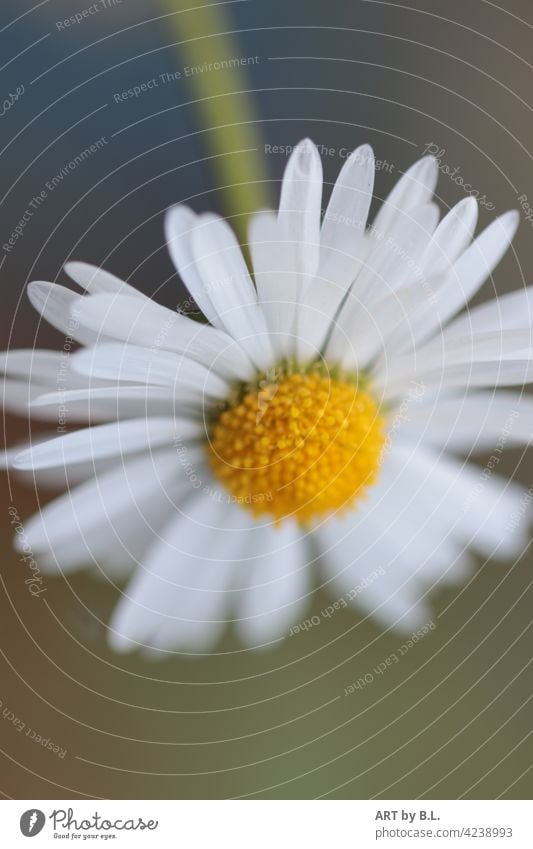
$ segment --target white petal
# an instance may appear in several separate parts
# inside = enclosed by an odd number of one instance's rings
[[[321,249],[319,275],[338,284],[345,291],[356,276],[363,257],[364,236],[374,182],[374,157],[372,149],[369,145],[363,145],[352,152],[344,164],[338,177],[325,213],[320,235]]]
[[[229,396],[230,387],[224,380],[204,366],[182,355],[130,345],[115,344],[99,346],[76,353],[72,358],[72,365],[74,369],[84,375],[112,380],[129,381],[170,387],[185,399],[195,398],[200,402],[204,396],[223,399]]]
[[[369,237],[373,247],[366,258],[364,267],[359,274],[352,289],[361,296],[366,292],[370,303],[375,303],[379,298],[399,289],[403,284],[424,278],[423,255],[432,238],[439,220],[439,209],[435,203],[428,203],[398,213],[386,232],[373,228]]]
[[[344,360],[347,367],[356,365],[350,361],[350,353],[346,348],[346,340],[352,338],[352,328],[358,320],[362,303],[370,310],[381,300],[400,290],[403,284],[411,282],[414,278],[423,289],[425,280],[420,261],[423,251],[430,240],[438,221],[438,209],[434,204],[430,204],[400,213],[392,223],[387,234],[374,230],[368,238],[370,245],[364,264],[360,271],[336,320],[327,348],[328,357],[337,362]]]
[[[250,531],[231,530],[231,515],[233,511],[229,505],[212,500],[203,493],[198,493],[184,504],[181,514],[173,517],[147,556],[145,567],[139,570],[125,591],[112,617],[109,640],[116,651],[129,651],[144,643],[155,648],[167,648],[204,649],[216,640],[227,617],[226,610],[230,581],[244,538]]]
[[[293,245],[293,270],[297,275],[313,276],[318,267],[320,248],[320,223],[322,188],[322,167],[320,157],[315,146],[308,138],[297,144],[290,156],[283,176],[278,215],[278,221],[285,236]]]
[[[412,443],[400,442],[396,437],[391,452],[386,456],[382,470],[382,479],[372,491],[369,500],[356,515],[324,526],[317,531],[331,576],[339,591],[388,625],[406,628],[415,627],[428,617],[427,605],[419,606],[424,583],[429,587],[439,581],[454,582],[465,577],[472,566],[464,547],[471,546],[490,556],[507,556],[519,553],[527,540],[523,527],[531,518],[524,494],[519,488],[505,480]],[[412,607],[406,621],[399,618]]]
[[[314,279],[304,279],[299,297],[301,303],[297,311],[297,320],[294,324],[298,329],[298,335],[302,338],[307,358],[316,357],[320,352],[342,300],[359,271],[366,255],[365,226],[372,194],[374,174],[374,160],[371,148],[366,144],[352,153],[344,165],[335,184],[320,233],[320,263]],[[291,279],[298,281],[298,275]]]
[[[445,285],[441,286],[430,301],[421,303],[421,311],[419,316],[413,317],[408,333],[395,342],[395,347],[402,343],[407,344],[420,343],[430,338],[468,303],[495,268],[507,250],[519,223],[518,212],[512,211],[504,214],[491,223],[475,240],[459,258],[448,272]]]
[[[104,473],[118,462],[115,457],[84,461],[76,463],[58,465],[50,468],[23,470],[15,469],[16,477],[35,490],[43,488],[62,491],[74,487],[92,477],[97,473]],[[44,438],[27,443],[21,444],[7,452],[9,456],[10,467],[13,468],[13,461],[20,452],[38,444],[43,444],[48,440]]]
[[[217,216],[206,214],[198,217],[186,207],[176,206],[168,212],[166,222],[167,241],[172,258],[191,294],[203,313],[215,327],[223,329],[247,351],[253,362],[261,368],[267,368],[271,363],[273,353],[268,338],[266,322],[257,304],[257,297],[239,246],[229,226]]]
[[[438,226],[421,260],[421,264],[427,274],[432,275],[440,274],[448,269],[457,259],[470,243],[474,235],[478,216],[478,209],[476,199],[468,196],[451,209]]]
[[[2,382],[2,395],[3,407],[5,411],[17,415],[24,416],[28,416],[29,412],[29,405],[36,397],[42,393],[43,389],[43,385],[33,384],[33,385],[26,381],[21,381],[5,379]],[[46,411],[37,412],[36,418],[42,418],[47,419],[50,417]],[[55,414],[51,418],[57,422],[57,415]]]
[[[533,382],[533,361],[522,359],[498,362],[487,362],[452,366],[446,371],[445,388],[473,388],[509,386],[520,386]],[[429,388],[432,384],[427,381]]]
[[[10,377],[23,378],[36,390],[40,387],[41,392],[54,390],[65,391],[76,388],[86,387],[88,382],[86,378],[75,372],[72,367],[74,357],[69,350],[55,351],[39,349],[12,349],[12,350],[0,353],[0,371]],[[94,380],[91,385],[96,386],[103,385],[100,380]]]
[[[371,360],[382,350],[386,356],[388,338],[399,326],[408,323],[410,314],[418,305],[423,295],[420,284],[407,287],[406,286],[382,299],[370,308],[365,302],[359,302],[359,309],[353,309],[350,316],[352,323],[348,325],[348,315],[336,326],[335,331],[339,336],[335,343],[338,349],[342,351],[340,362],[344,368],[354,368],[358,370],[367,368]]]
[[[473,336],[447,340],[444,335],[409,353],[395,357],[388,369],[380,363],[376,370],[378,374],[376,386],[390,395],[397,394],[413,380],[423,381],[433,385],[441,380],[444,385],[448,385],[448,373],[456,366],[470,366],[476,363],[495,363],[502,364],[506,361],[531,360],[532,353],[533,329],[526,330],[490,331],[486,333],[479,333]]]
[[[414,494],[404,493],[405,502],[417,513],[419,521],[423,521],[428,512],[439,512],[448,529],[448,533],[462,539],[464,544],[476,548],[487,556],[506,557],[518,555],[527,543],[526,525],[531,522],[531,514],[525,492],[517,485],[494,473],[456,459],[444,453],[439,453],[429,447],[403,441],[398,438],[390,457],[402,465],[397,477],[403,486],[414,487]]]
[[[82,262],[68,262],[65,266],[66,273],[82,288],[91,294],[103,293],[133,296],[143,300],[147,297],[129,284],[112,274],[98,267]]]
[[[296,346],[293,352],[303,361],[316,357],[324,332],[318,325],[320,318],[315,309],[306,307],[313,295],[317,281],[313,279],[318,269],[320,254],[320,224],[322,189],[322,167],[317,148],[309,139],[305,139],[295,147],[286,166],[282,182],[278,218],[283,238],[288,242],[288,272],[293,278],[291,288],[296,291],[300,307],[296,313]]]
[[[291,242],[283,233],[275,212],[260,212],[251,217],[249,228],[249,242],[259,303],[264,314],[270,333],[272,346],[277,359],[288,357],[296,350],[297,319],[300,293],[300,281],[293,271],[293,248]]]
[[[43,281],[34,281],[28,285],[27,291],[29,299],[34,307],[49,324],[81,344],[87,345],[94,344],[97,335],[80,326],[74,307],[80,299],[78,295],[65,287]]]
[[[65,364],[66,358],[58,351],[38,349],[14,349],[0,353],[0,370],[8,376],[28,378],[33,382],[54,385],[57,380],[58,373]]]
[[[48,504],[26,522],[24,527],[26,539],[35,551],[57,550],[69,544],[77,545],[84,537],[94,535],[96,543],[103,530],[122,514],[128,513],[127,520],[132,531],[139,519],[137,512],[138,505],[159,495],[161,503],[168,497],[167,490],[170,484],[184,476],[175,452],[166,450],[134,458],[128,458],[123,462],[75,487]]]
[[[163,307],[150,300],[121,296],[102,295],[79,299],[77,306],[81,323],[92,330],[101,341],[101,334],[139,346],[182,353],[230,379],[244,380],[253,378],[255,371],[251,362],[242,349],[226,333],[193,320]]]
[[[333,595],[336,590],[340,598],[350,601],[367,612],[385,626],[407,631],[430,621],[430,611],[422,596],[422,590],[418,582],[402,569],[402,560],[389,537],[386,527],[377,528],[371,519],[349,516],[344,519],[331,521],[323,525],[317,532],[320,547],[323,553],[324,568],[332,583],[329,593]],[[367,583],[363,591],[357,592],[362,583]],[[413,563],[413,571],[419,564]]]
[[[22,452],[15,459],[13,466],[20,469],[36,469],[125,454],[187,438],[197,436],[201,432],[199,424],[193,420],[170,418],[141,418],[95,426],[63,435]]]
[[[420,511],[416,505],[408,502],[408,489],[395,481],[389,491],[383,492],[377,501],[374,497],[372,511],[363,508],[364,523],[368,525],[374,539],[380,539],[385,554],[388,550],[389,573],[394,572],[395,580],[412,580],[411,590],[420,585],[419,593],[424,589],[430,591],[440,585],[455,585],[463,582],[471,575],[475,560],[465,547],[463,539],[453,533],[453,522],[448,526],[439,512],[440,507],[437,501],[433,502],[431,511]]]
[[[242,562],[239,571],[247,573],[247,588],[242,594],[236,626],[244,641],[258,648],[288,635],[291,626],[298,623],[307,605],[311,590],[310,567],[307,561],[307,547],[300,528],[295,524],[284,523],[278,530],[269,526],[257,527],[253,532],[253,559]]]
[[[376,216],[372,226],[379,232],[386,233],[394,222],[398,214],[402,212],[431,201],[438,179],[438,162],[433,156],[426,156],[413,164],[396,184],[382,205]]]
[[[482,304],[472,308],[457,318],[444,329],[443,336],[448,340],[482,331],[516,329],[533,327],[533,287],[526,288],[508,293],[498,298],[494,298]]]
[[[450,365],[443,371],[438,370],[424,375],[423,380],[424,391],[430,392],[442,390],[447,392],[454,389],[471,389],[489,387],[520,386],[533,382],[533,360],[520,357],[519,359],[501,360],[495,359],[490,361],[458,363]],[[373,383],[375,391],[381,394],[385,400],[397,399],[407,394],[413,377],[402,376],[393,382],[381,378]]]
[[[139,417],[143,414],[154,416],[172,416],[176,411],[176,402],[167,389],[158,387],[123,385],[114,385],[96,388],[86,388],[42,394],[42,387],[33,393],[30,410],[33,417],[57,421],[62,418],[95,423],[124,418]],[[183,405],[179,404],[180,413],[184,412]],[[26,386],[26,413],[28,403]]]
[[[114,580],[122,580],[133,573],[144,561],[146,552],[157,539],[163,527],[174,510],[172,486],[171,481],[166,492],[160,485],[158,489],[147,486],[148,498],[143,491],[134,503],[120,503],[124,509],[107,516],[103,510],[96,530],[73,527],[71,536],[67,539],[57,542],[51,539],[49,548],[36,556],[39,569],[49,575],[67,574],[89,568],[93,575]]]
[[[257,296],[239,245],[227,222],[215,215],[205,214],[200,217],[192,235],[192,249],[197,268],[202,278],[202,293],[208,296],[211,306],[207,316],[212,324],[224,330],[244,348],[254,363],[261,369],[266,369],[272,364],[274,357],[265,318],[257,302]],[[197,292],[191,292],[197,301]]]
[[[414,474],[409,476],[409,468],[401,451],[396,452],[394,443],[387,453],[382,466],[377,484],[373,487],[366,502],[361,507],[354,521],[365,525],[370,533],[370,539],[380,539],[383,549],[382,554],[388,553],[389,568],[387,577],[394,573],[394,581],[404,582],[413,580],[424,588],[431,589],[438,584],[453,584],[464,581],[471,571],[472,557],[465,548],[463,536],[454,532],[454,524],[457,519],[456,505],[443,504],[444,497],[441,493],[430,497],[425,487],[425,480]],[[385,556],[383,563],[388,563]]]
[[[210,320],[215,317],[212,303],[205,289],[194,259],[192,249],[192,234],[200,218],[189,208],[183,205],[177,205],[168,210],[165,220],[165,230],[168,249],[173,262],[181,277],[202,313]]]
[[[478,451],[496,449],[500,452],[504,446],[511,445],[530,444],[533,440],[533,398],[512,392],[491,392],[487,391],[443,400],[436,398],[434,404],[419,406],[409,411],[409,420],[404,424],[405,431],[414,439],[422,438],[432,444],[442,446],[449,450]]]

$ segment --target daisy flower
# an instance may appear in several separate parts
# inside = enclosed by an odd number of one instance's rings
[[[122,587],[109,626],[109,642],[116,651],[199,652],[212,648],[229,621],[246,646],[269,646],[306,626],[311,592],[317,581],[331,592],[333,610],[353,604],[384,627],[410,631],[431,620],[430,592],[437,586],[465,581],[473,567],[473,551],[488,557],[515,557],[526,543],[529,497],[515,484],[497,474],[503,446],[531,441],[533,402],[519,388],[532,381],[530,288],[465,309],[507,250],[519,222],[516,211],[501,215],[474,239],[478,206],[471,196],[459,202],[441,221],[433,196],[439,168],[431,156],[416,162],[401,178],[369,226],[367,220],[373,192],[374,160],[369,146],[358,147],[345,162],[323,213],[321,161],[315,146],[306,139],[293,150],[283,178],[278,212],[260,211],[250,221],[247,262],[227,221],[177,205],[166,216],[168,250],[191,297],[175,310],[164,308],[104,270],[73,261],[64,269],[84,294],[49,282],[32,282],[27,293],[43,317],[66,336],[63,351],[13,350],[2,355],[6,408],[54,423],[57,432],[6,452],[7,465],[30,474],[37,485],[60,484],[66,491],[25,523],[18,547],[31,551],[43,573],[65,575],[88,566]],[[476,450],[491,455],[484,468],[467,462]],[[200,310],[206,322],[195,321],[188,313]]]

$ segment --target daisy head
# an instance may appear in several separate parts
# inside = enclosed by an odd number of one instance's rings
[[[529,507],[521,488],[498,475],[498,458],[505,445],[530,442],[532,403],[520,388],[532,380],[530,290],[525,288],[468,310],[467,305],[502,258],[517,228],[517,213],[504,213],[475,238],[477,201],[466,197],[442,218],[433,198],[439,166],[432,156],[419,160],[402,176],[369,225],[374,177],[373,151],[366,145],[354,151],[343,166],[324,211],[322,170],[317,148],[307,139],[294,149],[283,176],[278,212],[262,211],[252,217],[244,253],[227,221],[213,214],[197,215],[185,206],[172,207],[166,218],[167,247],[191,298],[173,310],[164,308],[106,271],[80,262],[67,263],[66,272],[84,293],[47,282],[30,283],[29,298],[45,319],[80,345],[74,353],[18,349],[3,354],[6,408],[55,423],[57,434],[6,452],[8,466],[30,472],[37,483],[59,483],[66,491],[24,524],[23,540],[44,572],[65,574],[88,566],[118,585],[121,593],[109,627],[109,640],[116,650],[140,649],[153,654],[211,649],[230,620],[245,645],[274,645],[305,617],[315,573],[336,599],[351,604],[386,628],[415,629],[431,619],[429,596],[435,586],[465,580],[472,568],[472,550],[489,556],[516,556],[524,544]],[[468,462],[472,452],[494,449],[495,461],[488,470]]]

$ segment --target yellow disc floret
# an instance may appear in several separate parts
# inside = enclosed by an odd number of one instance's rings
[[[256,515],[270,515],[276,520],[291,516],[303,522],[351,506],[375,480],[384,443],[384,423],[378,412],[377,404],[369,393],[352,382],[317,373],[301,374],[284,375],[277,381],[263,381],[258,387],[248,391],[220,414],[210,431],[209,460],[215,474],[236,501],[248,507]]]

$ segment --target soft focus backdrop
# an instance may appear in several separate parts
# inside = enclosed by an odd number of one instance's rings
[[[173,308],[184,296],[163,244],[163,210],[179,201],[228,214],[241,234],[248,211],[276,200],[287,147],[307,135],[322,147],[327,192],[349,150],[370,141],[381,164],[376,183],[376,204],[410,163],[428,149],[442,160],[438,196],[443,211],[466,195],[459,176],[482,201],[480,227],[508,208],[520,208],[523,216],[514,247],[481,293],[480,300],[533,282],[533,163],[529,148],[533,133],[531,48],[533,13],[530,0],[409,0],[405,3],[376,0],[233,0],[214,7],[199,0],[40,0],[3,0],[0,13],[1,75],[1,245],[22,219],[27,219],[12,250],[0,250],[2,347],[61,346],[61,335],[39,323],[23,292],[29,279],[66,280],[61,266],[72,257],[102,265]],[[467,588],[435,594],[435,629],[369,685],[346,697],[344,689],[398,651],[404,640],[345,610],[265,654],[243,651],[229,632],[215,654],[197,659],[179,657],[157,664],[113,655],[106,646],[105,625],[119,590],[85,574],[46,581],[46,594],[33,599],[24,583],[28,572],[11,549],[10,506],[24,519],[39,503],[33,488],[2,475],[2,579],[0,703],[0,789],[6,797],[217,798],[229,797],[432,798],[528,798],[533,788],[531,745],[533,559],[529,551],[518,563],[483,562]],[[508,449],[499,467],[529,488],[533,481],[533,457]],[[26,423],[5,418],[6,441],[25,438]],[[328,599],[318,591],[310,616],[323,610]],[[238,70],[216,65],[237,58]],[[52,494],[40,491],[41,504]]]

